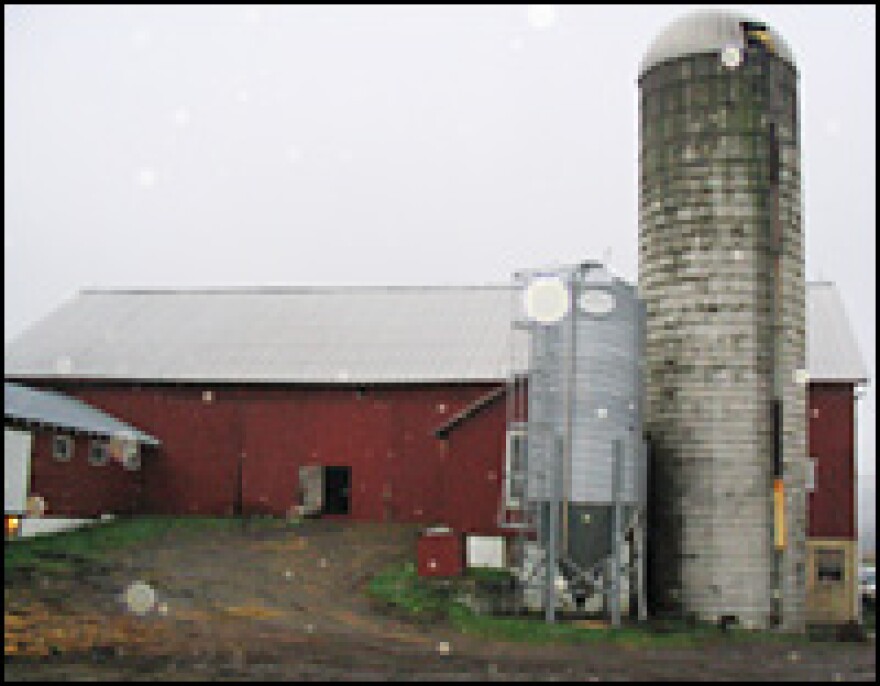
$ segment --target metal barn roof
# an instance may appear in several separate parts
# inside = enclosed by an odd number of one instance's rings
[[[73,378],[227,382],[367,383],[471,381],[505,379],[511,364],[511,323],[514,294],[509,286],[475,287],[392,287],[263,289],[257,290],[83,292],[25,332],[6,349],[5,364],[7,378]]]
[[[462,287],[373,287],[195,291],[115,291],[82,293],[25,332],[8,346],[5,353],[6,378],[57,378],[195,382],[382,383],[494,381],[506,378],[512,365],[518,370],[526,369],[525,331],[512,332],[510,323],[520,303],[511,285]],[[807,367],[812,380],[867,381],[867,373],[837,289],[828,282],[807,284]]]
[[[7,382],[4,385],[4,417],[31,423],[35,423],[110,437],[132,439],[144,444],[159,445],[159,440],[99,410],[71,397],[50,391],[38,390]]]
[[[692,54],[720,52],[727,46],[733,45],[744,49],[745,41],[740,22],[756,22],[753,18],[737,13],[720,10],[697,10],[676,20],[660,33],[650,46],[640,65],[639,74],[643,74],[658,64]],[[782,37],[771,27],[767,26],[767,32],[770,36],[775,53],[783,60],[794,66],[795,62],[792,50]]]
[[[868,382],[868,374],[842,301],[836,287],[831,282],[813,282],[807,285],[807,365],[810,379],[814,381],[845,381],[859,383]]]

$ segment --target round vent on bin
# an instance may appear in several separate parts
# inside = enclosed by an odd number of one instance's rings
[[[580,309],[588,314],[597,315],[604,315],[609,313],[614,309],[615,301],[613,294],[609,290],[594,288],[584,291],[581,295],[578,302]]]
[[[542,324],[553,324],[562,320],[568,312],[570,307],[568,289],[563,279],[557,276],[547,276],[533,278],[525,290],[525,306],[527,316],[532,320]]]

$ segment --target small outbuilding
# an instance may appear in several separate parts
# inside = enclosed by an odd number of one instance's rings
[[[68,395],[7,382],[4,386],[4,497],[8,531],[20,528],[22,534],[48,531],[69,526],[98,516],[133,513],[140,510],[142,492],[141,457],[161,445],[157,439],[114,417]]]
[[[856,493],[858,480],[857,429],[858,401],[862,390],[869,381],[867,372],[841,298],[834,284],[829,282],[809,283],[807,307],[807,350],[809,377],[808,412],[808,442],[809,446],[807,568],[807,622],[818,624],[841,624],[857,620],[861,614],[858,587],[858,513]]]

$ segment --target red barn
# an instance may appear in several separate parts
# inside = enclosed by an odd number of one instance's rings
[[[812,491],[809,496],[807,595],[808,621],[816,623],[843,623],[857,620],[859,616],[858,572],[858,531],[856,498],[857,476],[857,388],[868,381],[867,373],[838,292],[831,282],[809,283],[807,323],[807,350],[810,381],[808,399],[808,440],[812,469]]]
[[[414,522],[453,527],[456,531],[496,536],[504,496],[505,456],[517,443],[515,426],[509,438],[503,389],[511,370],[526,368],[525,348],[511,326],[516,294],[507,286],[478,287],[304,288],[240,290],[84,292],[27,331],[6,348],[6,377],[61,391],[86,401],[160,439],[161,445],[143,465],[141,512],[213,515],[308,512],[358,520]],[[808,369],[810,376],[810,453],[816,466],[814,491],[810,497],[809,605],[816,621],[850,616],[856,605],[855,433],[854,387],[867,379],[840,300],[830,283],[808,285]],[[70,502],[71,511],[90,511],[89,489],[83,488],[81,502]]]
[[[77,519],[141,511],[142,505],[141,456],[150,454],[159,445],[156,439],[113,417],[66,395],[32,389],[12,383],[4,383],[4,460],[5,472],[4,497],[8,533],[18,530],[24,535],[67,528]]]
[[[157,437],[162,444],[143,468],[142,512],[216,515],[309,512],[361,520],[451,524],[461,531],[495,534],[503,467],[506,421],[503,413],[488,413],[484,429],[467,428],[473,439],[466,456],[456,454],[434,433],[461,412],[504,385],[511,361],[512,292],[507,286],[489,287],[283,289],[152,292],[84,292],[29,330],[6,350],[6,377],[62,391],[106,411]]]

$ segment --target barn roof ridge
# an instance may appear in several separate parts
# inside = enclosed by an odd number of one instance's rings
[[[80,293],[5,345],[4,365],[6,378],[105,378],[165,381],[185,380],[302,383],[374,383],[467,382],[504,379],[528,363],[528,333],[513,326],[524,306],[514,285],[325,286],[197,291],[143,291],[164,297],[149,297],[133,291],[100,291],[93,295]],[[806,371],[812,380],[867,383],[869,375],[838,289],[832,282],[809,282],[807,289]]]
[[[364,291],[378,292],[389,291],[436,291],[487,290],[510,290],[514,287],[507,283],[488,283],[484,284],[391,284],[381,285],[377,284],[303,285],[265,286],[228,286],[184,288],[176,287],[136,288],[86,288],[79,291],[80,295],[164,295],[187,294],[249,294],[262,295],[326,293],[340,292],[345,293]]]

